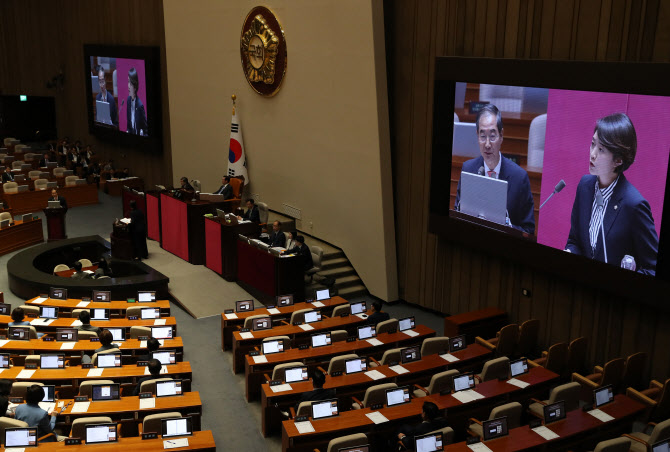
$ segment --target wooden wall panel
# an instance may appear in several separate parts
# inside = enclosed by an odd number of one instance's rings
[[[435,56],[471,56],[595,60],[668,61],[670,57],[670,9],[668,2],[657,0],[475,0],[388,0],[385,4],[390,111],[391,115],[399,282],[401,298],[438,311],[452,314],[489,306],[497,306],[507,310],[513,322],[537,317],[542,322],[541,345],[546,346],[585,335],[590,341],[588,360],[590,365],[601,364],[609,359],[642,350],[650,354],[649,372],[656,378],[670,377],[670,362],[667,358],[667,345],[670,341],[670,316],[651,313],[634,300],[620,298],[614,294],[584,286],[535,270],[532,265],[522,265],[460,245],[456,237],[449,239],[428,234],[427,228],[432,121],[432,93],[434,60]],[[524,288],[531,290],[531,297],[521,295]]]
[[[162,78],[163,128],[163,153],[149,154],[139,147],[125,147],[109,141],[101,141],[88,133],[83,48],[83,44],[137,45],[161,47],[161,73],[166,75],[165,46],[162,0],[135,1],[131,0],[100,0],[92,2],[85,0],[3,0],[0,5],[0,94],[25,94],[29,96],[53,96],[55,100],[58,136],[68,136],[73,140],[80,139],[82,143],[95,145],[96,152],[104,159],[113,158],[117,167],[128,166],[135,175],[143,177],[148,185],[169,182],[172,178],[169,116],[166,77]],[[48,89],[45,84],[62,70],[66,80],[62,90]]]

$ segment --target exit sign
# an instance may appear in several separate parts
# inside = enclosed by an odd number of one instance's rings
[[[20,101],[27,101],[27,96],[25,95],[20,95]]]

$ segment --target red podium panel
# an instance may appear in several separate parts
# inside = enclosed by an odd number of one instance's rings
[[[177,199],[171,197],[161,193],[161,210],[162,240],[161,244],[162,248],[189,262],[189,257],[188,224],[186,203]]]
[[[228,281],[233,282],[237,280],[237,270],[238,266],[237,247],[238,236],[243,235],[254,239],[260,235],[260,227],[257,223],[248,222],[233,225],[221,221],[220,217],[212,217],[205,220],[205,234],[206,266],[221,275]]]
[[[47,219],[48,241],[67,239],[65,223],[65,219],[66,209],[61,207],[59,208],[50,208],[42,209]]]
[[[147,224],[148,238],[156,241],[160,241],[160,199],[158,194],[154,193],[147,193],[146,198],[146,216]]]

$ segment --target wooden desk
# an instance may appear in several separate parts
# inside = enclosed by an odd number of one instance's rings
[[[135,307],[146,307],[144,308],[159,307],[161,310],[161,317],[170,316],[170,305],[168,300],[157,300],[156,302],[140,303],[129,303],[125,301],[97,302],[84,302],[80,299],[74,299],[58,300],[49,298],[41,303],[35,301],[40,297],[35,297],[26,301],[26,304],[41,306],[54,306],[59,307],[61,312],[71,312],[75,309],[88,308],[88,309],[97,308],[101,308],[110,309],[110,315],[120,315],[122,318],[126,316],[125,312],[128,308]],[[88,303],[85,305],[82,303]]]
[[[361,356],[371,356],[379,360],[385,350],[419,344],[426,338],[435,336],[435,331],[423,325],[419,325],[414,330],[418,335],[413,337],[401,332],[380,335],[377,339],[382,342],[382,345],[373,346],[367,340],[350,342],[342,341],[336,342],[329,346],[325,346],[303,350],[293,348],[283,352],[267,355],[267,363],[255,363],[253,357],[245,355],[245,380],[247,401],[255,400],[259,396],[261,385],[265,380],[264,374],[271,374],[276,365],[292,362],[301,362],[312,370],[318,366],[327,366],[331,358],[347,354],[357,354]]]
[[[643,410],[642,405],[623,395],[617,395],[612,403],[604,406],[600,409],[616,419],[604,423],[580,409],[568,412],[565,419],[548,425],[548,429],[559,435],[559,438],[547,441],[530,429],[527,425],[510,430],[508,436],[486,442],[487,447],[496,452],[512,452],[532,450],[550,451],[571,448],[575,450],[582,450],[593,449],[597,441],[613,438],[624,432],[630,432],[635,416]],[[448,445],[444,451],[453,452],[471,452],[465,442]]]
[[[290,336],[293,347],[297,347],[300,343],[308,343],[311,335],[319,332],[337,329],[346,329],[351,332],[357,326],[365,324],[367,320],[356,315],[351,315],[347,317],[327,318],[322,317],[322,321],[310,324],[312,329],[305,331],[300,326],[290,325],[286,325],[266,330],[251,332],[254,336],[249,339],[243,339],[240,332],[233,332],[232,350],[233,352],[233,369],[234,373],[241,372],[244,366],[244,356],[255,347],[260,346],[264,338],[276,336]]]
[[[16,221],[14,225],[0,230],[0,256],[13,251],[39,243],[44,242],[42,223],[41,219],[24,222],[20,221]]]
[[[317,308],[311,303],[303,302],[295,303],[291,306],[277,308],[280,314],[270,314],[265,306],[257,308],[252,311],[229,314],[221,314],[222,342],[222,350],[226,350],[232,347],[232,333],[237,330],[243,325],[246,318],[257,315],[268,315],[273,319],[290,318],[294,311],[305,309],[320,309],[322,313],[330,314],[335,306],[349,303],[343,297],[336,296],[322,302],[325,306],[321,308]]]
[[[46,206],[51,193],[48,189],[47,190],[31,191],[19,193],[4,193],[4,200],[15,215],[40,211]],[[59,195],[65,198],[69,208],[86,205],[98,204],[98,193],[96,185],[91,184],[65,187],[59,189]]]
[[[440,410],[446,409],[448,423],[456,432],[465,429],[468,418],[473,417],[481,419],[487,418],[491,408],[500,402],[524,401],[539,394],[548,393],[549,386],[558,380],[558,375],[543,368],[538,367],[531,369],[530,373],[516,378],[531,384],[527,387],[522,389],[507,383],[496,380],[487,381],[478,385],[475,390],[485,398],[463,404],[451,395],[430,395],[426,397],[412,399],[409,403],[393,407],[385,407],[378,411],[390,421],[376,425],[365,415],[373,411],[369,408],[342,412],[336,417],[311,422],[316,432],[299,434],[292,420],[282,421],[282,452],[311,452],[313,448],[325,449],[329,440],[333,438],[359,432],[368,432],[374,429],[375,434],[389,435],[404,423],[419,423],[423,402],[430,401],[436,404]]]
[[[336,389],[338,401],[338,407],[350,407],[352,396],[357,396],[361,401],[366,389],[372,384],[377,384],[393,382],[400,386],[417,383],[426,387],[432,375],[449,369],[457,369],[462,372],[470,370],[491,356],[491,351],[477,344],[473,344],[465,349],[452,354],[460,360],[450,363],[442,358],[437,354],[426,356],[419,361],[401,365],[410,372],[398,375],[386,365],[373,368],[384,374],[386,378],[373,381],[363,373],[347,374],[337,377],[326,376],[325,389]],[[281,422],[283,418],[280,411],[286,411],[297,404],[302,393],[314,390],[311,381],[290,383],[292,390],[275,393],[267,382],[262,385],[261,399],[262,415],[262,431],[265,437],[280,430]]]
[[[143,326],[147,327],[156,326],[172,326],[174,331],[174,335],[177,336],[176,327],[177,329],[176,320],[174,317],[159,318],[161,319],[133,320],[129,320],[126,318],[111,318],[107,321],[91,320],[91,325],[102,328],[126,328],[128,334],[130,328],[134,326]],[[46,325],[43,319],[38,318],[30,320],[31,325],[35,327],[37,331],[44,332],[55,332],[59,328],[76,328],[80,323],[79,318],[65,317],[61,317]],[[13,321],[10,316],[0,315],[0,328],[4,328],[8,327],[8,323]],[[156,325],[156,320],[165,321],[166,324]]]
[[[455,315],[444,317],[444,336],[451,337],[466,334],[467,343],[473,343],[476,336],[480,336],[486,338],[495,337],[495,334],[504,326],[508,324],[507,312],[496,307],[488,307],[483,309],[462,313]]]
[[[238,270],[238,284],[259,300],[265,304],[274,304],[275,296],[285,294],[294,294],[294,302],[304,302],[304,279],[303,264],[300,258],[296,256],[284,257],[277,257],[242,240],[237,240]]]
[[[70,277],[75,273],[75,269],[74,268],[70,268],[70,269],[57,272],[54,273],[54,275],[61,277],[69,278]],[[88,267],[84,267],[83,266],[82,271],[90,271],[94,273],[97,269],[98,268],[97,264],[92,266]]]
[[[11,340],[0,347],[0,352],[7,353],[17,352],[23,354],[34,354],[62,352],[66,355],[81,354],[81,352],[93,352],[101,346],[100,342],[93,342],[82,340],[75,342],[73,349],[61,349],[62,344],[68,344],[64,342],[51,341],[47,342],[40,339],[32,339],[28,341],[21,341]],[[146,351],[146,345],[142,346],[141,341],[133,338],[121,343],[119,349],[122,351],[128,351],[133,353]],[[175,349],[177,352],[177,357],[183,356],[183,342],[181,337],[165,340],[162,348],[169,349]]]
[[[142,191],[144,187],[144,183],[142,178],[136,177],[128,177],[130,178],[119,179],[101,180],[99,184],[103,187],[103,191],[111,196],[121,196],[121,193],[124,186],[130,188],[134,188]]]
[[[249,237],[258,237],[260,234],[260,228],[259,224],[251,222],[247,222],[240,224],[231,225],[223,221],[217,216],[205,218],[206,256],[206,266],[223,277],[228,281],[233,282],[237,280],[237,239],[240,234]]]

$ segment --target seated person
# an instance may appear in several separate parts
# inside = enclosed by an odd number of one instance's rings
[[[10,404],[8,398],[10,397],[11,391],[13,384],[13,380],[3,379],[0,382],[0,414],[5,413],[1,415],[8,417],[14,417],[15,410],[18,405],[16,404]],[[2,405],[2,401],[3,399],[7,400],[8,405],[3,408]]]
[[[242,216],[238,216],[238,219],[251,221],[256,223],[260,223],[260,219],[259,210],[255,203],[255,201],[250,198],[246,200],[246,204],[247,210]]]
[[[79,315],[79,319],[83,325],[78,326],[78,331],[90,331],[95,332],[98,336],[102,332],[101,328],[90,325],[90,321],[91,319],[89,310],[82,310]]]
[[[299,256],[303,261],[303,271],[309,271],[313,266],[312,254],[309,248],[304,242],[304,236],[298,235],[295,240],[295,247],[288,251],[289,254],[295,254]]]
[[[147,345],[146,354],[138,356],[138,361],[150,361],[152,354],[152,352],[156,351],[160,348],[160,344],[159,340],[154,337],[150,337],[147,341]]]
[[[41,158],[39,162],[39,167],[41,167],[43,168],[47,166],[47,163],[49,163],[49,155],[48,153],[44,153],[42,160]]]
[[[190,192],[194,192],[195,191],[191,184],[189,182],[187,177],[182,177],[180,180],[181,188],[180,186],[181,190],[182,190]]]
[[[314,369],[312,376],[313,391],[303,392],[295,407],[296,411],[301,402],[312,401],[321,401],[335,398],[336,394],[334,389],[324,389],[323,386],[325,383],[326,378],[324,373],[318,369]]]
[[[393,442],[395,446],[396,439],[402,442],[403,446],[407,449],[413,450],[414,444],[414,437],[421,435],[446,427],[447,423],[446,419],[440,415],[440,411],[436,404],[432,402],[424,402],[422,408],[422,423],[415,426],[403,425],[398,431],[396,438],[393,438]]]
[[[269,236],[269,241],[268,243],[270,247],[277,247],[284,248],[285,246],[286,238],[285,234],[281,230],[281,221],[274,221],[272,227],[273,231]]]
[[[376,300],[372,304],[373,313],[368,318],[366,323],[375,325],[375,326],[379,323],[383,321],[389,320],[390,318],[389,314],[385,312],[382,312],[382,305],[380,301]]]
[[[76,279],[89,279],[93,276],[92,275],[83,271],[82,270],[82,263],[78,261],[74,263],[73,267],[75,271],[71,276],[71,278]]]
[[[4,183],[8,182],[12,182],[14,181],[14,177],[11,171],[11,165],[7,163],[5,167],[5,171],[2,175],[2,182]]]
[[[225,175],[222,179],[222,184],[218,190],[213,193],[215,194],[219,194],[223,195],[224,200],[232,199],[234,194],[233,193],[233,188],[230,184],[230,180],[231,178]]]
[[[144,377],[138,380],[137,385],[134,391],[133,395],[138,396],[140,392],[140,388],[142,383],[146,381],[157,380],[155,379],[161,378],[160,374],[162,367],[161,362],[156,359],[151,359],[148,363],[148,367],[150,375]]]
[[[26,403],[18,406],[15,412],[15,419],[26,422],[31,427],[37,427],[37,437],[39,438],[50,433],[54,433],[54,429],[57,417],[55,412],[49,413],[39,407],[39,403],[44,399],[45,393],[43,387],[39,385],[32,385],[27,389],[26,396]],[[45,439],[47,441],[56,441],[56,436]]]
[[[103,329],[98,335],[101,345],[102,346],[95,350],[93,354],[104,352],[109,350],[118,349],[118,345],[112,343],[113,339],[112,333],[108,329]],[[82,363],[92,363],[92,358],[85,354],[82,358]]]
[[[21,307],[17,307],[12,310],[11,317],[13,321],[8,323],[8,327],[21,326],[30,326],[30,322],[24,320],[25,316],[25,311]]]

